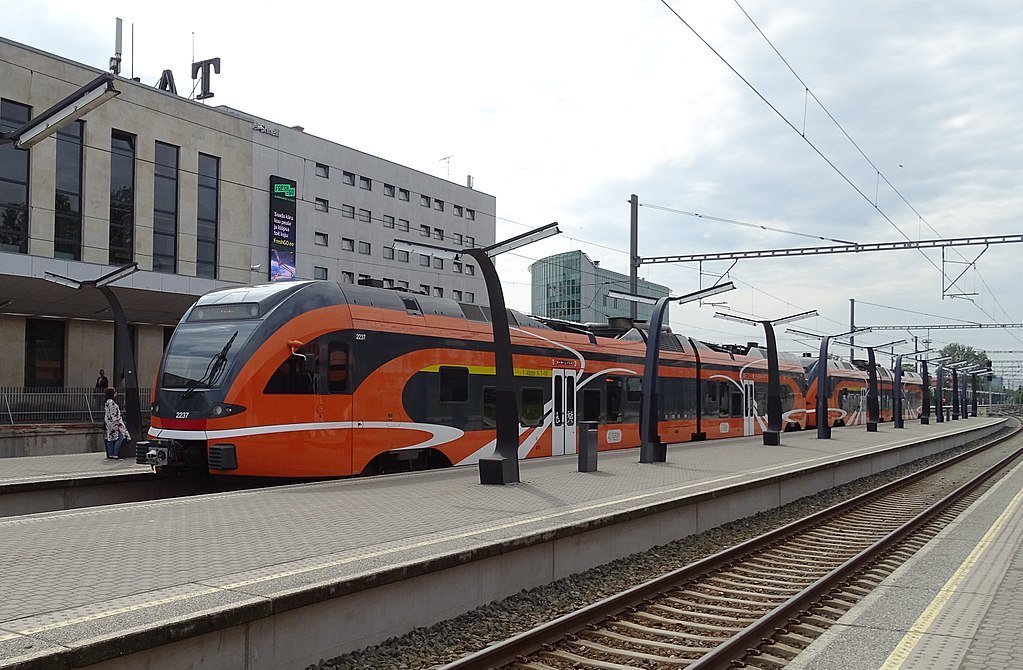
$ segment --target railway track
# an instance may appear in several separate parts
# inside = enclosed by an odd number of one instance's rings
[[[1017,422],[1016,430],[998,440],[622,592],[447,665],[442,670],[505,668],[520,670],[687,668],[693,670],[736,667],[781,668],[982,494],[998,474],[1023,455],[1023,423]]]

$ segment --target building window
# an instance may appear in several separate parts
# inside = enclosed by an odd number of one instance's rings
[[[422,254],[419,255],[420,266],[425,267],[430,267],[430,256]]]
[[[54,235],[54,258],[81,260],[82,222],[82,177],[84,121],[77,121],[59,130],[56,135],[56,171]]]
[[[457,290],[453,290],[452,294],[452,298],[457,301],[461,301],[463,299],[462,292],[463,291]]]
[[[398,219],[398,230],[404,232],[409,232],[409,221],[404,219]]]
[[[355,185],[355,174],[347,171],[343,171],[343,183],[349,185]]]
[[[420,225],[420,232],[421,236],[429,238],[431,235],[431,230],[430,226],[426,225]]]
[[[466,208],[466,218],[470,220],[475,220],[475,214],[476,214],[475,210]]]
[[[342,271],[341,275],[341,279],[342,283],[353,284],[355,283],[354,273],[350,272]]]
[[[419,292],[424,295],[429,295],[430,293],[430,287],[429,285],[421,284],[419,287]]]
[[[318,246],[328,246],[328,234],[320,232],[314,232],[314,244]]]
[[[25,319],[25,387],[46,387],[51,388],[64,386],[66,323],[61,321],[34,319]]]
[[[405,280],[398,280],[397,283],[398,287],[404,289],[409,289],[409,282]]]
[[[369,281],[371,280],[371,276],[368,274],[358,274],[359,285],[368,285]]]
[[[383,215],[382,219],[383,221],[383,226],[386,228],[395,228],[395,220],[394,216],[388,215]]]
[[[434,256],[433,259],[433,268],[438,269],[443,269],[443,264],[444,262],[442,258]]]
[[[122,265],[131,263],[134,256],[133,249],[135,190],[135,170],[136,136],[113,129],[111,136],[109,257],[107,262],[111,265]]]
[[[360,208],[358,214],[358,219],[360,222],[364,222],[368,223],[371,222],[372,215],[370,210]]]
[[[341,208],[342,218],[350,218],[354,219],[355,213],[354,206],[350,205],[345,205],[343,204]]]
[[[329,178],[329,166],[325,164],[319,163],[315,163],[315,175],[319,177],[325,178]]]
[[[454,272],[460,274],[463,272],[463,264],[458,261],[453,261],[452,267]]]
[[[326,280],[328,277],[328,273],[327,268],[318,266],[314,266],[313,278],[316,280]]]
[[[400,262],[409,263],[409,252],[405,250],[397,250],[396,253],[397,260]],[[407,289],[407,283],[406,286]]]
[[[439,240],[443,240],[444,238],[444,233],[443,229],[435,228],[433,232],[433,235],[435,239]]]
[[[395,286],[395,282],[393,279],[389,278],[383,278],[383,284],[385,288],[392,288]]]
[[[466,236],[466,243],[467,247],[471,248],[475,247],[475,240],[473,236]]]
[[[28,253],[28,246],[29,160],[31,152],[15,149],[14,143],[2,143],[0,147],[0,251]],[[27,123],[31,116],[31,107],[4,99],[0,103],[0,132],[12,131]]]
[[[220,158],[200,153],[198,157],[197,237],[196,264],[196,277],[217,278],[217,255],[219,230],[219,172]]]
[[[393,260],[395,255],[395,250],[391,247],[383,247],[383,259]]]
[[[390,197],[395,197],[395,188],[393,185],[384,183],[383,188],[383,192],[385,196]]]
[[[359,176],[359,187],[364,190],[372,190],[372,181],[369,177]]]
[[[431,204],[431,198],[427,195],[421,195],[420,198],[421,202],[421,206],[429,208]]]
[[[462,206],[458,205],[453,205],[453,212],[456,217],[462,217],[463,215],[463,210]]]
[[[445,205],[444,201],[437,199],[433,199],[433,207],[435,210],[443,212]]]
[[[434,297],[443,298],[443,288],[441,287],[433,287],[433,295]]]
[[[398,200],[409,201],[410,199],[410,192],[406,189],[398,189]]]
[[[321,211],[325,212],[329,210],[329,200],[320,198],[315,198],[315,208],[317,211]]]
[[[354,251],[354,240],[347,238],[342,238],[341,247],[343,251]]]
[[[369,255],[371,254],[371,245],[369,242],[359,241],[358,246],[358,254]]]
[[[153,270],[159,272],[176,273],[176,243],[178,216],[178,181],[179,147],[161,142],[155,142],[155,166],[153,234]]]
[[[466,264],[465,267],[465,274],[469,275],[470,276],[474,276],[475,274],[475,270],[474,266]]]
[[[462,234],[458,233],[453,233],[451,237],[454,244],[460,247],[463,243],[463,238]]]
[[[466,291],[464,295],[465,295],[465,301],[469,303],[474,303],[474,292],[470,292]]]

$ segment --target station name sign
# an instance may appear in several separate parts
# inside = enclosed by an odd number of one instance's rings
[[[269,127],[262,123],[257,122],[253,126],[254,131],[269,135],[275,137],[279,137],[279,129]]]

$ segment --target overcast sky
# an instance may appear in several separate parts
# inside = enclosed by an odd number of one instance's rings
[[[640,198],[640,256],[831,244],[663,211],[660,207],[863,243],[1022,233],[1023,4],[1017,1],[909,2],[714,2],[635,0],[404,1],[400,0],[271,3],[1,2],[5,37],[103,69],[112,54],[115,16],[125,22],[124,74],[154,85],[163,69],[173,69],[180,91],[188,92],[191,61],[220,56],[223,72],[212,81],[213,103],[228,105],[459,183],[470,173],[477,189],[497,196],[498,240],[556,220],[565,234],[499,260],[509,306],[530,311],[528,263],[545,255],[578,248],[610,269],[628,273],[628,196]],[[814,308],[823,316],[800,323],[804,329],[835,333],[848,327],[850,298],[856,298],[858,324],[910,324],[1023,321],[1019,245],[994,245],[972,267],[947,263],[945,271],[969,299],[942,298],[941,251],[911,251],[740,261],[728,276],[741,288],[723,297],[734,312],[771,319]],[[672,309],[672,328],[711,341],[763,340],[760,330],[712,318],[715,308],[690,305]],[[984,349],[1023,349],[1023,329],[931,331],[936,346],[955,341]],[[701,286],[696,265],[651,264],[640,275],[685,294]],[[984,247],[945,251],[947,260],[973,260]],[[876,344],[909,335],[880,331],[858,340]],[[704,264],[705,272],[725,272],[731,261]],[[809,352],[786,335],[782,348]]]

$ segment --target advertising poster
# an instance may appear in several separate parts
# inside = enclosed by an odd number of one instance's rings
[[[296,278],[296,205],[297,181],[271,175],[270,180],[270,271],[269,278],[271,282],[292,280]]]

